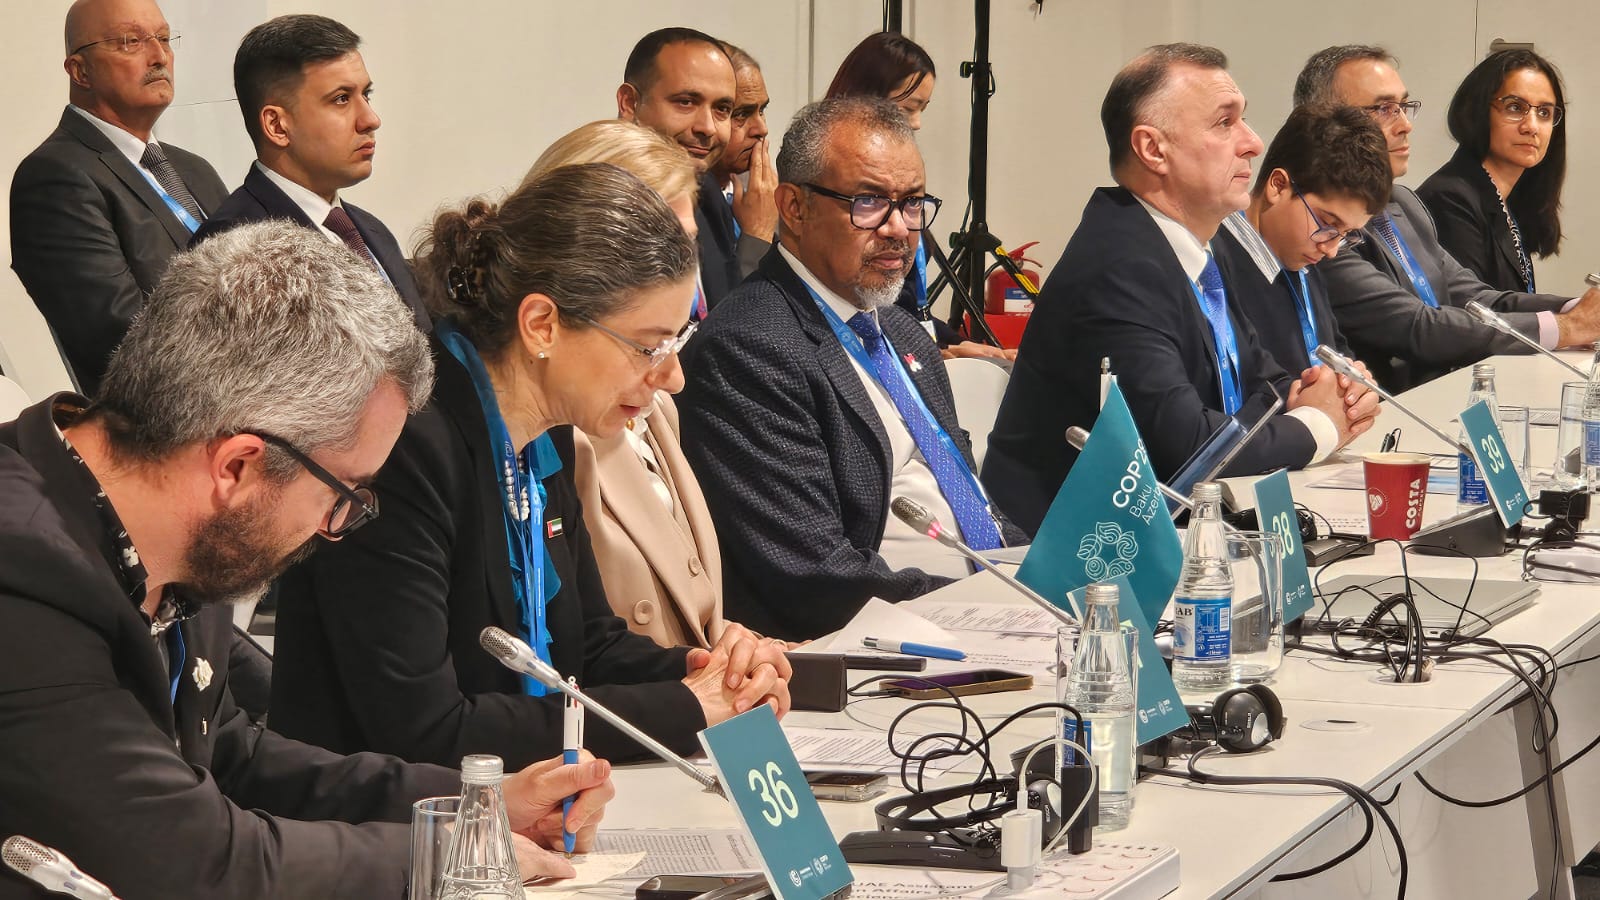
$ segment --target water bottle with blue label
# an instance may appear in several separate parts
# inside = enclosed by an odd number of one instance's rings
[[[1172,673],[1176,687],[1186,703],[1211,702],[1231,681],[1231,622],[1234,582],[1227,551],[1221,504],[1221,485],[1213,481],[1196,484],[1192,496],[1193,507],[1188,525],[1179,582],[1173,598],[1174,625]]]
[[[1472,456],[1465,453],[1458,453],[1458,513],[1471,511],[1490,502],[1487,485]],[[1491,364],[1474,364],[1471,388],[1467,405],[1469,408],[1481,400],[1486,400],[1491,414],[1498,426],[1499,421],[1495,383],[1495,367]],[[1458,444],[1471,445],[1464,427],[1458,430]]]
[[[1597,351],[1590,373],[1582,407],[1583,429],[1583,461],[1584,483],[1592,493],[1600,489],[1600,351]]]

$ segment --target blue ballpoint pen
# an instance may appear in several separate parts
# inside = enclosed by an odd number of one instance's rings
[[[959,650],[915,643],[866,637],[862,641],[864,647],[936,659],[960,661],[966,659],[966,654]]]
[[[579,762],[583,741],[584,709],[570,694],[565,696],[565,703],[563,723],[563,764],[574,765]],[[568,829],[566,824],[575,796],[569,796],[563,800],[563,840],[565,853],[574,853],[576,834]],[[575,678],[569,678],[568,683],[576,688]]]

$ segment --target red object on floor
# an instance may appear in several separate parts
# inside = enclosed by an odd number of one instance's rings
[[[1023,313],[997,314],[986,314],[985,319],[999,341],[1001,346],[1008,349],[1014,349],[1019,346],[1023,332],[1032,314],[1025,312]],[[975,333],[969,312],[968,316],[967,329],[969,334]]]

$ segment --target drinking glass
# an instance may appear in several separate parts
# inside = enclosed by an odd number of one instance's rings
[[[1529,484],[1528,460],[1529,434],[1529,411],[1527,407],[1502,405],[1498,407],[1499,423],[1509,456],[1517,473],[1525,485]]]
[[[1584,437],[1583,406],[1588,383],[1579,381],[1562,384],[1556,454],[1554,464],[1554,480],[1558,489],[1565,490],[1584,488],[1583,441]]]
[[[1284,641],[1282,564],[1285,551],[1282,539],[1275,534],[1259,532],[1234,532],[1226,535],[1227,552],[1235,584],[1232,608],[1230,644],[1231,680],[1238,685],[1271,682],[1282,662]]]
[[[411,839],[410,900],[435,900],[438,894],[460,802],[459,795],[420,799],[413,804]]]

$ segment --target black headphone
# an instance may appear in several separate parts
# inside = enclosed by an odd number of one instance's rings
[[[1173,735],[1183,740],[1213,742],[1228,752],[1241,753],[1254,751],[1281,737],[1286,723],[1282,703],[1269,688],[1259,683],[1227,690],[1209,704],[1187,705],[1192,724]]]
[[[937,832],[968,828],[997,820],[1017,807],[1017,778],[1013,776],[902,795],[881,801],[874,810],[879,830]],[[1028,782],[1027,807],[1041,810],[1043,818],[1042,839],[1046,843],[1055,836],[1060,824],[1060,814],[1053,799],[1059,797],[1059,786],[1046,776]],[[951,815],[939,815],[930,812],[944,803],[986,795],[998,798],[988,805]]]

